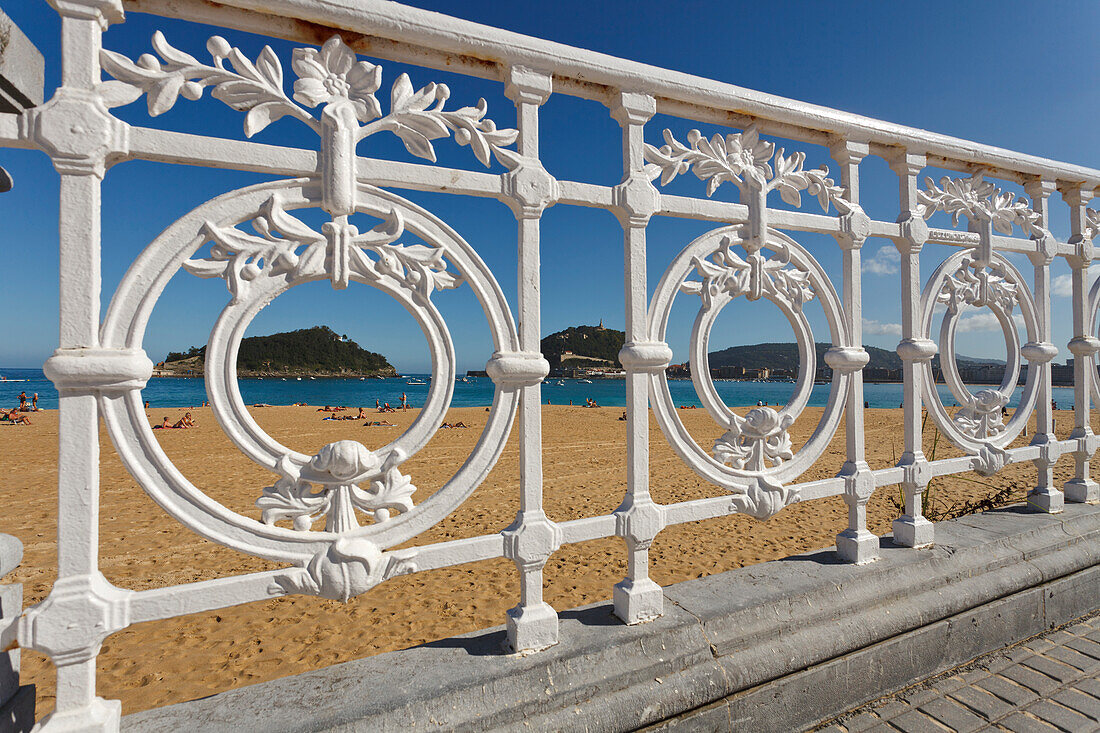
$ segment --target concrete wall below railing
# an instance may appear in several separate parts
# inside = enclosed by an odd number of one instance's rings
[[[499,729],[621,731],[655,724],[666,729],[797,730],[923,678],[1100,608],[1100,507],[1069,504],[1062,515],[1035,514],[1015,506],[936,525],[936,547],[920,550],[898,547],[885,537],[880,560],[864,567],[841,563],[829,549],[666,587],[666,614],[652,623],[629,627],[617,622],[608,602],[561,613],[561,643],[546,651],[521,657],[501,652],[505,632],[500,628],[456,637],[124,717],[123,727],[133,731],[188,730],[284,731],[347,730],[393,731]]]

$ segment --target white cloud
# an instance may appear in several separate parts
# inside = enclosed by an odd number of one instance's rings
[[[1068,297],[1072,297],[1072,276],[1069,274],[1057,275],[1051,282],[1052,290],[1053,296]]]
[[[862,322],[864,333],[868,335],[894,335],[901,336],[902,332],[901,323],[880,322],[876,320],[864,318]]]
[[[955,331],[959,333],[970,332],[1000,331],[1001,327],[1000,322],[992,312],[984,311],[968,316],[964,316],[959,319]],[[1013,320],[1019,328],[1024,326],[1024,321],[1021,314],[1017,313],[1013,315]]]
[[[873,256],[863,259],[862,264],[862,272],[878,275],[887,275],[899,273],[900,255],[897,249],[891,245],[882,245]]]

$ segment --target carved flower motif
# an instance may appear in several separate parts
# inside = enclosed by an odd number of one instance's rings
[[[319,50],[311,48],[298,48],[293,51],[292,67],[299,77],[294,84],[294,100],[311,107],[346,100],[354,105],[358,119],[364,123],[381,116],[382,112],[378,101],[374,95],[381,85],[381,67],[362,61],[356,61],[356,56],[337,36],[333,36]]]
[[[285,456],[276,468],[282,477],[272,486],[266,487],[255,505],[261,508],[263,522],[270,525],[280,520],[292,520],[295,530],[308,531],[314,522],[324,516],[326,523],[325,531],[341,533],[360,527],[355,511],[369,513],[375,523],[387,522],[394,513],[407,512],[413,508],[412,496],[417,490],[410,478],[400,472],[399,466],[406,456],[399,450],[392,451],[384,462],[378,455],[355,441],[343,440],[325,446],[302,468]],[[355,484],[370,481],[369,489],[361,489]]]
[[[768,407],[759,407],[752,410],[743,418],[734,415],[729,430],[715,442],[714,453],[716,459],[735,468],[750,471],[765,471],[770,462],[774,467],[793,457],[793,450],[787,429],[793,422],[793,416],[783,415]]]
[[[946,305],[950,314],[956,314],[963,303],[976,307],[997,306],[1006,313],[1011,313],[1018,298],[1018,285],[1012,281],[1008,272],[1000,262],[995,261],[985,265],[967,256],[962,261],[957,270],[946,278],[937,296],[937,301]]]
[[[723,140],[717,133],[710,142],[715,154],[723,154],[732,171],[744,172],[753,177],[762,185],[772,176],[772,169],[769,163],[776,144],[761,140],[755,127],[750,127],[744,133],[727,135]],[[706,142],[700,139],[700,146],[702,149]]]
[[[164,60],[147,53],[135,62],[113,51],[100,51],[102,69],[115,78],[98,85],[99,96],[109,108],[129,104],[145,93],[148,97],[150,115],[158,115],[170,109],[180,96],[197,101],[207,86],[214,87],[213,96],[237,110],[247,111],[244,130],[249,137],[284,116],[293,116],[323,135],[325,119],[343,134],[336,137],[349,145],[384,130],[395,134],[412,154],[436,162],[435,151],[431,141],[453,135],[459,146],[469,146],[477,159],[488,167],[493,156],[511,171],[523,160],[517,151],[508,149],[518,137],[517,129],[499,129],[487,115],[487,106],[483,98],[475,105],[452,110],[443,109],[451,93],[445,84],[430,83],[416,91],[407,74],[400,74],[391,90],[391,109],[385,117],[374,94],[381,86],[382,67],[360,61],[337,35],[327,40],[321,49],[301,48],[294,50],[292,65],[299,78],[294,83],[293,100],[285,94],[282,66],[274,51],[266,46],[254,62],[222,37],[212,37],[206,46],[214,62],[209,65],[170,45],[159,31],[153,37],[153,47]],[[323,106],[320,122],[305,107]]]
[[[760,440],[765,439],[779,428],[780,422],[779,413],[769,408],[754,409],[749,412],[741,426],[742,435],[749,439]]]
[[[303,573],[292,574],[276,579],[276,586],[284,592],[314,595],[347,603],[352,598],[369,590],[381,582],[398,575],[408,574],[416,571],[415,551],[409,552],[385,553],[367,539],[339,538],[326,549],[318,553],[305,565]]]
[[[782,147],[776,151],[775,144],[760,139],[756,125],[751,125],[742,132],[723,136],[717,133],[709,140],[697,130],[688,131],[687,146],[675,139],[670,130],[665,129],[663,133],[666,144],[659,148],[646,144],[644,150],[647,174],[651,180],[660,175],[660,185],[666,185],[680,174],[693,170],[698,179],[707,181],[706,192],[709,197],[725,182],[732,182],[745,194],[747,184],[751,182],[753,188],[767,192],[778,189],[784,201],[793,206],[801,206],[801,190],[817,197],[823,209],[827,212],[831,203],[842,216],[861,209],[847,200],[845,190],[828,177],[828,167],[805,170],[804,166],[806,155],[802,151],[786,156]]]
[[[750,515],[765,522],[788,505],[800,501],[800,496],[797,490],[769,480],[763,477],[758,477],[743,494],[735,495],[732,500],[732,509],[738,513]]]
[[[338,481],[348,481],[358,476],[375,471],[381,467],[381,461],[376,455],[360,443],[350,440],[342,440],[324,446],[310,461],[310,468],[322,473],[326,473]]]
[[[767,258],[757,252],[751,252],[743,259],[732,251],[733,240],[724,236],[718,250],[707,258],[694,257],[692,261],[703,282],[686,280],[680,288],[685,292],[699,294],[703,301],[703,308],[708,310],[714,307],[715,300],[723,292],[734,298],[744,295],[751,302],[763,297],[768,297],[785,303],[795,311],[801,311],[804,304],[813,299],[815,292],[809,278],[809,271],[796,263],[792,264],[790,251],[785,245],[775,249],[775,257]]]
[[[924,218],[929,218],[938,210],[950,215],[954,224],[958,224],[961,215],[974,222],[983,221],[991,222],[993,229],[1006,235],[1012,235],[1014,225],[1018,226],[1031,236],[1040,238],[1049,233],[1042,227],[1042,215],[1031,208],[1026,200],[1002,191],[979,173],[964,179],[942,178],[938,187],[931,178],[926,178],[926,190],[919,190],[917,194]]]
[[[959,410],[955,415],[953,419],[955,423],[964,434],[979,440],[983,440],[994,436],[1004,431],[1006,427],[1001,416],[1001,409],[1008,403],[1008,396],[995,389],[983,389],[977,393],[971,403]]]

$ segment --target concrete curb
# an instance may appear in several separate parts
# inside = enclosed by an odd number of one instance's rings
[[[922,551],[899,547],[883,539],[881,560],[865,567],[841,563],[829,549],[666,587],[666,615],[650,624],[628,627],[614,620],[607,602],[562,613],[561,644],[528,657],[504,655],[499,649],[505,633],[499,627],[124,717],[127,730],[414,730],[581,729],[597,731],[630,730],[664,721],[663,729],[744,726],[757,730],[793,730],[863,703],[916,679],[945,669],[1100,608],[1100,507],[1070,504],[1061,515],[1031,514],[1017,506],[937,525],[937,546]]]

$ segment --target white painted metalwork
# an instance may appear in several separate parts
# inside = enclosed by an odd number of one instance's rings
[[[662,589],[648,576],[648,548],[668,525],[737,513],[766,519],[793,502],[840,495],[849,506],[849,522],[837,535],[838,553],[851,563],[874,561],[879,541],[866,527],[866,503],[876,488],[900,483],[906,495],[906,513],[894,523],[894,541],[914,548],[933,543],[933,526],[921,514],[921,496],[931,477],[1034,461],[1039,476],[1029,501],[1040,511],[1100,498],[1089,463],[1100,444],[1089,428],[1090,399],[1100,402],[1095,370],[1100,285],[1087,292],[1100,216],[1086,205],[1100,184],[1099,172],[842,113],[375,0],[50,0],[62,19],[62,84],[49,101],[21,115],[0,114],[0,144],[46,151],[60,175],[60,346],[44,367],[60,392],[59,577],[47,600],[22,615],[18,643],[50,655],[58,669],[57,705],[44,730],[118,730],[120,705],[95,696],[95,659],[104,638],[132,624],[299,592],[346,600],[396,575],[498,557],[513,559],[521,580],[521,597],[506,619],[511,649],[528,653],[558,642],[557,612],[542,599],[542,567],[560,545],[613,536],[624,538],[629,574],[614,588],[614,611],[625,623],[645,622],[662,614]],[[335,289],[369,285],[398,300],[419,324],[431,350],[434,377],[425,408],[407,432],[380,450],[341,440],[307,456],[279,444],[250,417],[237,388],[235,362],[243,331],[261,308],[296,285],[327,280]],[[554,523],[543,512],[540,389],[549,366],[540,353],[540,216],[553,204],[604,208],[616,214],[624,230],[627,493],[611,515]],[[207,497],[175,468],[148,428],[139,394],[153,368],[142,347],[145,325],[167,281],[180,270],[225,281],[229,296],[208,340],[206,384],[218,423],[242,453],[274,474],[270,486],[256,488],[256,516],[239,515]],[[292,567],[142,592],[116,588],[98,572],[98,422],[101,416],[125,466],[158,504],[185,526],[215,542]],[[109,168],[135,159],[254,171],[282,178],[214,197],[173,223],[137,257],[100,316],[100,185]],[[892,239],[901,256],[905,452],[896,467],[872,471],[864,459],[861,247],[868,236]],[[440,490],[414,506],[414,479],[401,468],[435,433],[450,403],[456,360],[449,330],[433,299],[439,290],[470,287],[482,306],[495,345],[486,367],[497,388],[488,423],[470,457]],[[787,405],[738,414],[722,403],[705,367],[711,328],[722,309],[737,298],[768,301],[788,317],[802,360],[794,395]],[[624,179],[616,186],[556,180],[539,159],[539,109],[555,93],[595,99],[605,104],[622,129]],[[401,188],[498,199],[517,216],[519,300],[511,305],[473,246],[445,222],[390,190]],[[518,414],[521,508],[512,526],[494,535],[392,551],[452,513],[483,480],[501,453]],[[304,124],[319,135],[315,149],[300,149],[129,126],[109,110],[144,98],[151,116],[207,93],[241,113],[247,136],[271,124]],[[268,47],[252,60],[218,35],[201,50],[176,48],[159,32],[137,61],[101,47],[102,32],[128,10],[153,13],[304,42],[286,64]],[[1075,430],[1068,440],[1055,439],[1050,404],[1050,265],[1061,256],[1073,270]],[[699,446],[683,427],[667,388],[669,314],[676,297],[700,300],[690,344],[694,384],[707,411],[726,433],[712,446]],[[1011,366],[1001,387],[970,393],[954,365],[954,333],[965,308],[989,308],[1003,326]],[[388,109],[378,99],[386,69],[361,55],[483,77],[500,83],[517,110],[517,129],[498,128],[484,102],[456,101],[440,83],[416,89],[405,74],[390,83]],[[651,405],[665,437],[688,466],[727,495],[661,506],[650,496],[648,414]],[[823,358],[833,374],[828,404],[811,438],[796,451],[787,432],[807,404],[816,369],[815,337],[803,309],[810,302],[823,308],[831,345]],[[669,262],[649,299],[645,232],[657,214],[715,223]],[[899,178],[899,214],[893,221],[871,219],[860,206],[859,166],[869,154],[887,159]],[[847,462],[835,478],[800,483],[844,418]],[[798,236],[801,231],[829,234],[842,252],[843,281],[838,288]],[[657,134],[645,127],[657,112],[738,130],[716,136]],[[920,449],[924,408],[964,457],[930,461]],[[422,165],[367,157],[358,143],[383,132],[397,136]],[[776,149],[772,135],[828,148],[840,172],[804,168],[805,151]],[[1053,190],[1070,206],[1073,236],[1061,243],[1045,229]],[[435,145],[464,145],[487,171],[436,166]],[[960,411],[950,416],[933,389],[931,359],[938,353]],[[928,241],[957,248],[926,280],[921,277],[922,248]],[[669,195],[660,188],[688,171],[705,183],[696,196]],[[1025,400],[1006,423],[1000,413],[1026,361]],[[1075,457],[1075,477],[1061,492],[1053,484],[1053,465],[1063,454]],[[929,228],[924,220],[938,210],[967,219],[968,231]],[[1039,428],[1030,446],[1008,447],[1034,413]],[[961,172],[921,187],[917,178],[928,165]],[[1026,253],[1035,267],[1031,284],[1004,254]],[[1000,193],[995,178],[1024,184],[1030,200]],[[725,182],[739,190],[739,204],[709,199]],[[329,218],[318,230],[296,212],[319,208]],[[334,32],[320,48],[307,47],[320,25]],[[816,198],[824,213],[802,211],[802,192]],[[930,333],[938,306],[946,309],[936,343]],[[1027,335],[1023,344],[1012,315],[1019,309]],[[795,210],[770,208],[771,191]]]

